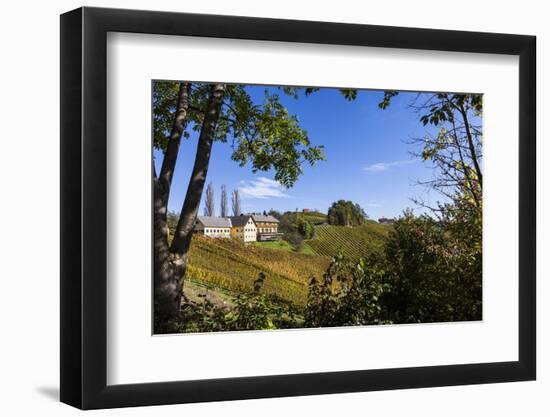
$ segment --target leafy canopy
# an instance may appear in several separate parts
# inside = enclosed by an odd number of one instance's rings
[[[471,109],[477,116],[481,115],[483,107],[481,94],[436,93],[435,93],[431,97],[430,101],[427,106],[424,106],[426,111],[421,115],[420,120],[425,127],[429,123],[436,126],[443,122],[449,121],[453,119],[455,110],[460,109],[468,110]],[[389,106],[393,97],[397,96],[400,93],[396,91],[385,91],[383,99],[378,105],[380,109],[387,109]]]
[[[245,85],[238,84],[232,85],[227,84],[225,88],[223,103],[218,121],[214,140],[225,143],[230,142],[233,151],[231,158],[241,166],[251,165],[252,172],[274,170],[274,178],[285,186],[290,187],[295,183],[302,171],[302,163],[306,162],[312,165],[318,161],[325,159],[323,146],[312,146],[307,132],[300,127],[298,117],[290,114],[283,104],[279,93],[265,89],[263,100],[259,103],[254,102]],[[155,149],[165,150],[172,124],[177,98],[179,83],[170,81],[158,81],[153,84],[153,135]],[[209,83],[191,83],[188,116],[188,124],[183,134],[183,138],[189,138],[191,131],[200,131],[209,96],[210,87]],[[297,98],[299,89],[288,87],[278,89],[284,94]]]

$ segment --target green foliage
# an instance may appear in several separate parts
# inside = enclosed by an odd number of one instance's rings
[[[282,103],[279,94],[270,92],[266,89],[263,101],[259,103],[253,102],[245,84],[226,84],[222,108],[217,124],[215,135],[217,141],[226,142],[231,138],[233,151],[232,159],[242,166],[250,164],[253,172],[274,170],[276,180],[287,187],[291,187],[302,172],[301,163],[305,162],[311,165],[325,159],[323,146],[313,146],[306,131],[300,127],[297,116],[291,115]],[[180,82],[172,81],[154,81],[153,86],[153,136],[155,148],[165,150],[172,125]],[[188,125],[183,134],[184,138],[189,138],[191,131],[200,132],[210,93],[210,83],[192,83],[189,96]],[[301,88],[293,87],[279,87],[280,92],[298,99],[301,91],[306,96],[317,92],[320,88],[312,87]],[[341,93],[346,100],[352,101],[357,98],[357,89],[340,89]]]
[[[340,92],[345,99],[349,101],[354,101],[357,97],[358,93],[357,89],[339,89]],[[304,87],[303,89],[306,96],[317,92],[321,89],[317,87]],[[299,87],[296,91],[301,90]]]
[[[167,224],[171,232],[175,231],[179,218],[179,214],[173,211],[169,211],[167,215]]]
[[[307,132],[300,127],[298,119],[295,115],[291,115],[282,103],[278,94],[266,91],[262,102],[254,103],[244,84],[226,84],[223,103],[216,127],[215,140],[226,143],[231,138],[233,151],[231,158],[241,166],[250,165],[253,172],[274,170],[274,178],[286,187],[292,186],[302,172],[301,163],[305,162],[312,165],[324,158],[323,147],[311,145]],[[165,150],[168,136],[171,129],[176,103],[179,83],[172,81],[155,81],[153,85],[153,103],[154,147]],[[183,137],[189,138],[191,131],[200,132],[209,97],[210,83],[192,83],[190,93],[190,102],[188,114],[188,125]],[[297,94],[294,88],[283,89],[283,93],[293,95]]]
[[[380,299],[389,289],[389,285],[384,282],[384,273],[380,270],[370,267],[363,261],[356,264],[345,262],[343,257],[336,257],[323,276],[322,280],[318,281],[315,277],[310,281],[308,302],[305,317],[305,327],[316,327],[385,324],[391,323],[383,319],[382,308]]]
[[[426,107],[426,111],[421,115],[420,120],[423,125],[432,124],[436,126],[442,122],[448,121],[453,117],[453,113],[457,108],[472,109],[477,115],[481,114],[483,107],[481,94],[465,94],[443,93],[435,93]],[[393,97],[397,96],[400,92],[388,90],[384,92],[383,100],[377,105],[382,109],[387,109],[389,106]]]
[[[476,94],[461,94],[437,93],[428,103],[425,113],[421,115],[420,120],[425,127],[428,123],[437,126],[443,122],[452,121],[455,117],[454,112],[461,109],[466,110],[471,109],[478,114],[482,112],[482,95]]]
[[[398,95],[398,92],[396,91],[385,91],[384,93],[383,100],[378,104],[379,108],[383,109],[387,109],[390,104],[391,100],[394,96]]]
[[[235,308],[228,313],[225,317],[225,324],[228,330],[269,330],[281,328],[289,328],[298,327],[297,320],[297,311],[291,304],[278,302],[272,298],[271,299],[261,292],[266,277],[264,273],[260,273],[257,279],[254,283],[254,290],[252,293],[240,295],[235,299]]]
[[[357,97],[357,90],[355,89],[341,89],[340,91],[345,98],[346,100],[351,101],[355,100]]]
[[[385,300],[392,321],[402,323],[481,320],[482,302],[481,295],[482,285],[481,228],[472,229],[470,220],[458,223],[450,218],[446,221],[437,221],[427,216],[415,217],[409,211],[394,224],[385,252],[385,262],[383,266],[387,273],[391,290]],[[471,227],[469,232],[464,232],[463,227]]]
[[[303,238],[301,234],[296,231],[291,231],[283,234],[283,237],[284,241],[288,242],[294,249],[299,251],[302,248],[304,239]]]
[[[273,249],[288,251],[293,251],[294,247],[286,241],[284,240],[279,240],[275,241],[259,241],[252,243],[257,247]]]
[[[367,216],[364,210],[357,204],[355,204],[351,201],[340,200],[333,203],[329,209],[327,218],[329,224],[333,225],[348,226],[359,226],[365,223]]]
[[[296,213],[288,212],[280,217],[279,231],[285,234],[285,236],[298,235],[300,236],[302,240],[307,239],[313,238],[315,231],[314,225],[309,221],[306,218],[302,213]],[[285,238],[286,241],[291,241]]]
[[[152,102],[153,110],[153,141],[155,148],[165,150],[174,119],[174,115],[176,108],[177,96],[179,88],[179,83],[171,82],[153,82]]]
[[[278,211],[273,209],[271,209],[266,213],[271,216],[272,216],[278,220],[280,220],[282,218],[282,214]]]
[[[311,239],[313,238],[315,233],[315,229],[313,225],[307,220],[303,217],[299,216],[297,220],[297,230],[304,239]]]
[[[202,303],[190,302],[184,302],[178,315],[170,320],[162,322],[155,316],[154,329],[154,334],[186,333],[201,332],[213,332],[226,330],[225,321],[225,311],[215,305],[204,296]]]
[[[235,86],[230,86],[229,91],[237,90],[239,99],[232,102],[235,113],[236,123],[232,133],[236,141],[232,157],[241,167],[251,163],[253,172],[275,169],[275,179],[287,187],[292,186],[302,172],[301,163],[302,159],[312,165],[317,161],[324,159],[323,146],[310,146],[310,142],[306,131],[300,128],[297,116],[289,115],[287,109],[281,104],[279,95],[266,93],[263,105],[253,105],[248,98],[241,98],[242,91]]]

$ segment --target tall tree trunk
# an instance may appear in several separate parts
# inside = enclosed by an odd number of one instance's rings
[[[474,166],[477,176],[478,176],[480,188],[482,188],[482,172],[479,164],[478,157],[476,152],[472,134],[470,128],[469,122],[466,111],[461,103],[459,107],[459,111],[463,119],[464,124],[470,153]]]
[[[477,190],[470,176],[469,169],[464,159],[462,151],[461,144],[458,138],[457,131],[454,119],[452,116],[451,121],[453,127],[453,131],[452,136],[459,155],[460,163],[462,167],[466,181],[468,190],[469,190],[472,197],[477,208],[480,208],[480,203]]]
[[[162,301],[162,294],[166,293],[166,287],[171,287],[174,285],[170,281],[170,273],[167,269],[171,255],[169,251],[168,237],[169,233],[167,222],[168,202],[172,180],[181,141],[182,134],[187,124],[187,119],[189,103],[190,83],[180,83],[177,98],[174,120],[170,135],[164,155],[162,165],[159,176],[154,176],[153,218],[154,250],[154,279],[155,301],[155,314],[157,314],[158,307]]]
[[[223,99],[225,85],[221,84],[212,84],[209,100],[205,113],[198,142],[198,146],[193,169],[172,244],[164,257],[160,257],[161,262],[154,270],[159,285],[155,285],[155,313],[161,321],[173,316],[179,312],[181,301],[183,279],[186,271],[189,247],[206,179],[213,141]]]

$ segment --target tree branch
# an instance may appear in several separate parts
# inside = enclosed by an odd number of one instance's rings
[[[225,84],[213,84],[211,87],[210,95],[202,125],[193,169],[184,201],[173,241],[170,249],[172,253],[181,256],[186,257],[190,245],[192,233],[194,226],[207,174],[211,152],[225,88]],[[181,261],[186,263],[186,258]]]
[[[160,183],[163,189],[162,196],[162,204],[167,205],[171,184],[181,142],[181,137],[186,126],[187,122],[187,114],[189,106],[189,99],[190,83],[180,83],[176,108],[173,125],[164,156],[159,178]]]
[[[459,111],[461,114],[463,119],[470,152],[471,156],[479,181],[480,187],[482,187],[482,172],[480,167],[472,136],[466,112],[462,104],[461,103],[459,107]]]

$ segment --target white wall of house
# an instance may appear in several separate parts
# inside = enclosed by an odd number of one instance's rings
[[[237,226],[233,228],[232,232],[234,237],[246,243],[253,242],[257,240],[257,230],[256,225],[250,217],[248,221],[244,226]]]
[[[278,227],[276,226],[270,225],[269,227],[264,225],[262,225],[256,230],[260,233],[274,233],[278,232]]]
[[[244,227],[243,232],[243,238],[244,242],[249,242],[256,241],[257,232],[257,228],[253,220],[250,218]]]
[[[230,236],[230,230],[232,230],[228,227],[204,227],[204,235],[209,237],[218,238],[229,238]]]

